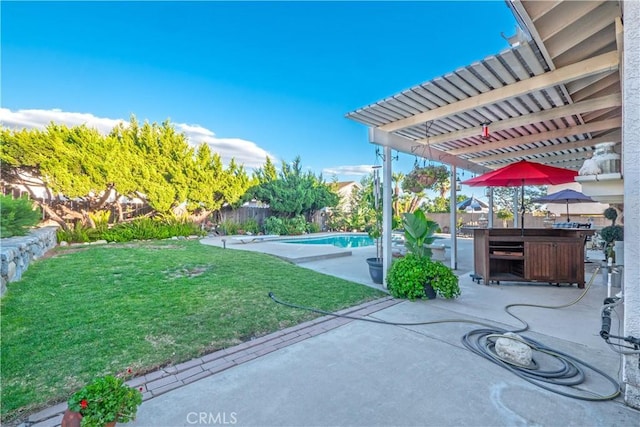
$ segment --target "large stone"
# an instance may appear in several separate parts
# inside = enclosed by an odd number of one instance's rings
[[[532,360],[532,350],[528,345],[523,342],[523,338],[516,334],[511,332],[507,332],[501,337],[496,340],[495,349],[498,356],[507,362],[523,366],[529,366]]]
[[[6,272],[7,281],[13,281],[15,277],[16,273],[16,263],[12,261],[7,263],[7,274]]]

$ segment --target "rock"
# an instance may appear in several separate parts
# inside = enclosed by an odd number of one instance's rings
[[[70,246],[69,245],[69,243],[65,241],[61,241],[59,245],[62,247]]]
[[[7,272],[2,274],[7,277],[7,281],[11,281],[14,280],[16,273],[16,266],[15,262],[11,261],[12,262],[7,263],[6,268],[7,268]]]
[[[527,366],[531,364],[532,358],[532,350],[528,345],[524,343],[522,337],[512,332],[508,332],[496,340],[495,347],[496,352],[499,357],[508,362],[518,365]]]

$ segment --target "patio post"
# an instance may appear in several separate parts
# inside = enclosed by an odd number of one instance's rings
[[[383,223],[382,227],[383,233],[383,237],[382,241],[383,245],[383,287],[386,288],[386,279],[388,270],[391,265],[392,259],[392,196],[393,192],[392,187],[392,157],[391,148],[388,146],[384,146],[383,165]]]
[[[451,170],[450,202],[450,222],[451,244],[451,255],[450,266],[453,270],[457,270],[457,202],[456,173],[457,169],[455,165],[451,165]]]
[[[640,256],[640,188],[638,184],[640,180],[640,123],[638,119],[640,112],[640,44],[640,3],[629,1],[624,3],[625,15],[623,37],[624,52],[621,83],[623,92],[622,143],[622,163],[624,175],[624,243],[625,247],[623,283],[624,305],[624,336],[640,337],[640,286],[638,280],[640,273],[640,265],[637,261]],[[623,365],[624,399],[629,406],[640,409],[640,355],[636,354],[623,355]]]

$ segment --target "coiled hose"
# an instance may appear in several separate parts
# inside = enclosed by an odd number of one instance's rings
[[[509,331],[488,323],[465,319],[447,319],[419,322],[391,322],[375,319],[345,315],[283,301],[279,299],[271,292],[267,294],[274,302],[289,307],[314,312],[319,314],[379,324],[398,326],[419,326],[446,323],[465,323],[485,326],[486,328],[472,330],[462,337],[462,343],[470,351],[508,370],[524,380],[544,389],[567,397],[590,401],[603,401],[615,399],[621,392],[619,383],[613,378],[599,369],[577,358],[546,346],[530,338],[522,337],[522,342],[529,346],[539,357],[550,360],[554,368],[546,370],[540,369],[540,364],[533,360],[530,366],[518,366],[499,357],[495,351],[495,340],[508,332],[519,333],[529,329],[529,324],[511,312],[510,308],[519,306],[552,309],[558,309],[568,307],[577,303],[584,297],[591,286],[599,270],[598,266],[581,295],[575,300],[566,304],[555,306],[548,306],[532,304],[510,304],[504,307],[505,311],[519,322],[523,324],[522,328]],[[600,375],[613,385],[614,391],[606,395],[600,394],[586,390],[581,390],[576,387],[585,381],[585,369],[590,370]],[[573,392],[563,391],[563,387],[569,387]]]

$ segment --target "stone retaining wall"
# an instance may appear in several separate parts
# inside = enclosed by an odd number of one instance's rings
[[[57,227],[43,227],[32,231],[29,235],[2,239],[0,243],[0,258],[1,262],[0,273],[1,277],[0,296],[6,292],[6,283],[20,280],[32,260],[38,259],[57,244],[56,233]]]

